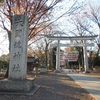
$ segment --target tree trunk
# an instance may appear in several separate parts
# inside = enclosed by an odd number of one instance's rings
[[[7,30],[9,43],[9,54],[10,54],[11,42],[11,31]],[[8,66],[5,76],[5,78],[8,78],[9,68]]]

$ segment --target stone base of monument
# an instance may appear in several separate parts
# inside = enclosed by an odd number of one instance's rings
[[[47,69],[45,68],[40,68],[40,73],[46,73],[47,71]]]
[[[31,79],[19,80],[13,80],[3,79],[5,80],[0,80],[0,94],[8,94],[21,95],[32,95],[38,90],[40,86],[35,86],[34,83],[35,79]]]

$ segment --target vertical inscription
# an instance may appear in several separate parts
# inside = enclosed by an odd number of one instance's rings
[[[16,28],[23,27],[23,17],[21,15],[17,15],[14,19],[14,23]]]
[[[19,64],[15,65],[14,63],[14,66],[12,68],[12,72],[16,72],[19,71],[20,73],[20,68]]]
[[[13,46],[14,50],[13,53],[14,51],[13,56],[13,58],[14,62],[12,66],[12,72],[20,72],[21,71],[20,68],[20,64],[21,54],[21,50],[19,50],[23,48],[22,45],[22,39],[23,25],[23,20],[22,16],[19,16],[19,15],[15,17],[14,20],[14,30],[15,28],[14,35],[14,40],[15,38]]]
[[[14,48],[21,48],[21,42],[19,41],[14,43]]]
[[[14,15],[12,19],[12,28],[11,41],[11,45],[10,60],[9,75],[9,79],[24,79],[26,78],[27,66],[27,39],[28,35],[27,37],[28,31],[28,21],[27,16],[23,14],[24,15]]]
[[[17,55],[15,52],[13,58],[15,60],[20,60],[21,55],[18,51]]]

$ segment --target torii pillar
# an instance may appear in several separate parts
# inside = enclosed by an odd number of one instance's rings
[[[84,40],[84,44],[83,48],[84,52],[84,65],[85,73],[89,73],[90,72],[89,69],[88,62],[87,49],[86,40]]]
[[[57,53],[56,56],[56,70],[59,71],[60,69],[60,40],[58,40],[57,52],[55,53]]]

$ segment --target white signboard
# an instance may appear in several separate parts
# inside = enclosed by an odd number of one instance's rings
[[[70,61],[77,61],[79,53],[77,52],[79,51],[72,51],[68,53],[67,56],[67,60]]]

